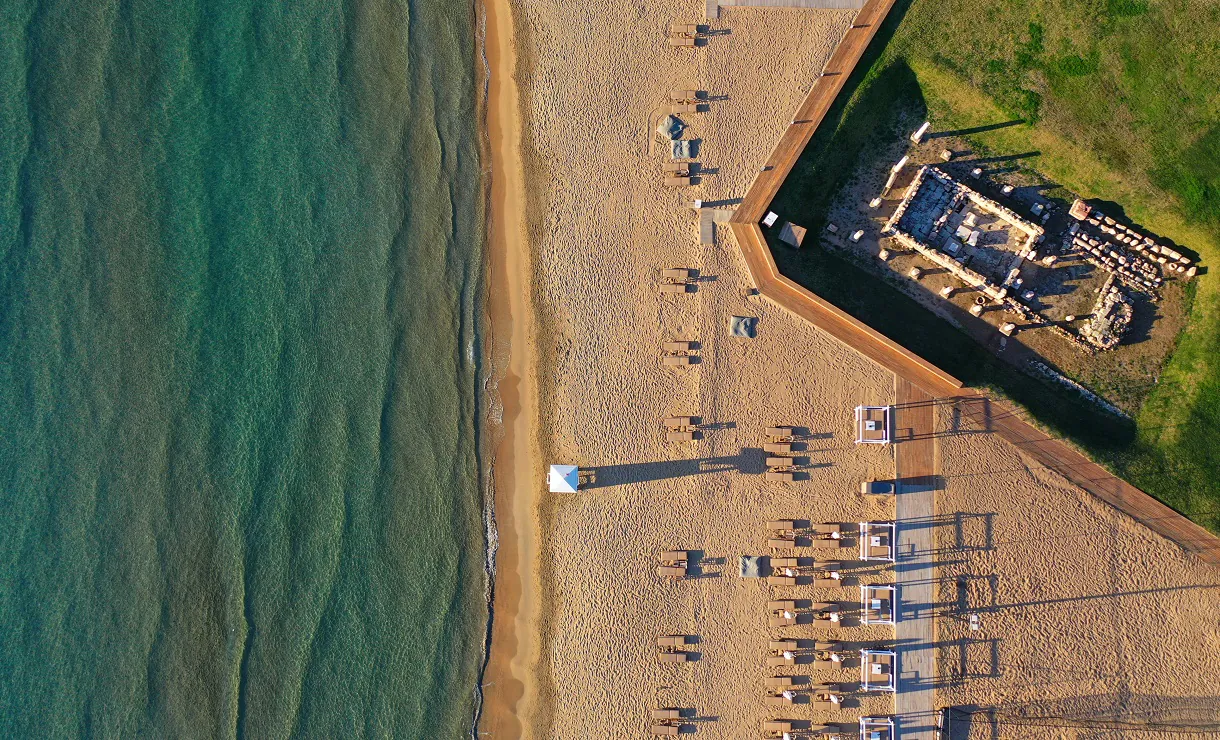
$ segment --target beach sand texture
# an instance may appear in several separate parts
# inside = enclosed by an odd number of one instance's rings
[[[556,0],[527,0],[513,5],[523,124],[522,137],[537,334],[536,359],[541,453],[533,462],[534,487],[513,493],[535,517],[521,561],[531,609],[509,643],[517,653],[510,699],[498,701],[493,685],[484,724],[517,734],[502,712],[516,712],[522,737],[630,737],[646,733],[648,709],[671,705],[695,710],[700,737],[751,738],[768,716],[850,721],[861,711],[887,713],[890,700],[871,696],[853,711],[821,716],[807,708],[767,712],[762,703],[766,641],[773,636],[812,638],[828,634],[806,626],[781,633],[765,627],[767,598],[824,598],[810,587],[780,590],[737,577],[737,556],[766,553],[762,522],[777,518],[846,521],[893,518],[893,505],[857,495],[859,480],[893,475],[892,451],[853,444],[852,407],[894,401],[894,376],[748,290],[751,286],[732,235],[719,226],[717,245],[700,245],[692,202],[741,198],[815,76],[853,19],[851,11],[725,10],[703,49],[670,49],[663,30],[671,22],[702,22],[702,4],[669,0],[632,5],[600,0],[574,5]],[[1027,470],[1014,450],[989,434],[938,439],[950,481],[941,511],[985,509],[1007,544],[965,557],[997,574],[997,603],[1026,601],[1031,566],[1072,583],[1047,593],[1101,593],[1118,583],[1110,565],[1059,569],[1057,562],[1093,563],[1079,539],[1046,538],[1035,546],[1015,543],[1035,536],[1033,511],[1064,532],[1087,532],[1106,522],[1106,556],[1114,552],[1143,566],[1122,579],[1126,591],[1207,581],[1173,546],[1045,472]],[[698,160],[711,171],[699,185],[677,191],[661,187],[662,154],[648,143],[667,89],[696,88],[710,92],[709,112],[683,116],[703,145]],[[806,479],[784,487],[763,482],[763,429],[775,423],[807,428]],[[984,631],[1003,625],[1003,651],[1029,656],[1057,639],[1043,624],[1014,614],[984,619]],[[665,548],[700,551],[705,576],[673,584],[655,576],[656,554]],[[548,463],[571,463],[595,471],[596,485],[576,495],[543,494]],[[1109,617],[1089,617],[1107,630],[1186,654],[1190,646],[1168,644],[1155,616],[1125,624],[1111,607]],[[697,634],[701,659],[690,665],[657,665],[655,639],[659,634]],[[1194,691],[1195,681],[1217,675],[1201,664],[1187,680],[1164,668],[1141,678],[1162,694]],[[705,438],[691,443],[666,443],[661,418],[687,414],[701,417]],[[697,292],[676,297],[657,294],[663,267],[697,268]],[[701,363],[681,370],[661,366],[662,341],[699,341]],[[954,703],[1021,693],[1002,681],[945,688]],[[1088,689],[1097,695],[1122,691],[1122,679],[1077,660],[1064,669],[1098,675]],[[759,317],[757,339],[732,338],[726,329],[731,315]],[[1220,593],[1204,590],[1175,593],[1184,602],[1203,599],[1214,614]],[[857,640],[893,638],[890,630],[844,632]],[[842,589],[825,600],[855,601],[856,589]],[[1065,633],[1088,641],[1088,631],[1077,625]],[[1011,471],[1004,474],[967,477],[972,470]],[[864,581],[886,581],[892,576],[865,572]],[[794,672],[822,682],[835,674]],[[943,566],[950,579],[968,565]],[[959,628],[940,619],[942,635]],[[1020,682],[1015,668],[1002,676]]]

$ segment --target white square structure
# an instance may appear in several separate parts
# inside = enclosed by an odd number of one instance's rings
[[[856,444],[889,444],[892,440],[892,406],[857,406],[855,410]]]
[[[861,584],[861,625],[874,625],[878,624],[891,625],[896,623],[896,590],[894,586],[888,585],[871,585]]]
[[[885,650],[862,650],[861,655],[861,688],[865,691],[875,691],[892,692],[896,691],[897,657],[895,651]]]
[[[896,536],[896,526],[894,522],[859,522],[859,556],[862,561],[876,561],[895,562],[896,558],[895,542]]]

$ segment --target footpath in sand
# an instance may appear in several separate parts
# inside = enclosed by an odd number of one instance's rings
[[[664,45],[664,28],[671,22],[702,22],[703,4],[660,0],[627,6],[608,1],[523,0],[515,5],[534,302],[538,316],[537,368],[543,455],[528,466],[533,486],[513,492],[514,529],[531,533],[515,550],[530,609],[493,637],[493,657],[508,644],[507,679],[487,688],[492,737],[639,737],[647,732],[649,710],[666,705],[690,708],[699,737],[754,738],[767,717],[851,723],[861,713],[892,713],[891,698],[871,695],[832,715],[798,705],[780,711],[763,707],[766,644],[770,637],[820,638],[826,632],[799,626],[778,634],[766,625],[768,597],[858,601],[858,591],[775,590],[737,575],[738,555],[767,554],[763,521],[782,518],[848,522],[894,518],[894,499],[863,499],[858,482],[894,475],[893,448],[854,445],[853,406],[896,402],[894,376],[751,291],[745,264],[728,230],[717,226],[717,244],[701,244],[693,198],[730,205],[746,192],[811,83],[851,23],[854,11],[723,9],[704,48],[675,50]],[[1047,471],[1029,468],[1010,446],[939,403],[934,416],[941,471],[930,533],[937,576],[927,610],[935,611],[935,703],[1034,707],[1047,694],[1064,714],[1100,706],[1193,706],[1215,697],[1217,640],[1213,615],[1220,604],[1220,575]],[[667,90],[706,89],[710,110],[684,117],[703,144],[698,159],[708,171],[697,186],[677,191],[661,187],[660,157],[648,143]],[[763,483],[763,429],[779,423],[803,430],[803,479],[787,486]],[[544,465],[574,463],[594,472],[597,484],[572,496],[545,494]],[[701,554],[701,576],[673,583],[655,576],[656,555],[662,549],[687,549]],[[660,665],[655,655],[658,634],[697,635],[700,660],[686,665]],[[667,444],[660,422],[666,415],[700,416],[704,438],[692,443]],[[663,298],[657,290],[662,267],[698,268],[697,292]],[[681,370],[661,366],[662,341],[697,341],[701,363]],[[726,330],[731,315],[759,318],[757,338],[734,338]],[[894,628],[868,627],[841,634],[846,641],[894,641]],[[893,579],[893,574],[855,568],[861,581]],[[970,631],[966,614],[982,612],[981,629]]]

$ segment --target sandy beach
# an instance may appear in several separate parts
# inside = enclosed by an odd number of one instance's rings
[[[667,48],[663,31],[670,22],[703,22],[701,3],[654,0],[630,8],[605,0],[573,6],[558,0],[528,0],[488,5],[489,131],[492,148],[492,319],[505,431],[494,461],[499,548],[492,642],[481,731],[497,738],[630,737],[646,733],[650,708],[688,707],[700,737],[757,737],[760,720],[785,714],[763,707],[769,598],[812,598],[812,588],[778,589],[737,576],[739,555],[767,554],[763,521],[782,518],[843,522],[894,518],[894,500],[861,497],[860,480],[894,476],[893,448],[855,445],[852,407],[895,402],[895,376],[755,294],[729,229],[717,226],[715,244],[701,244],[693,198],[728,208],[743,196],[811,82],[852,22],[853,11],[723,10],[702,48]],[[1206,657],[1217,652],[1213,613],[1220,604],[1220,574],[1049,472],[1029,467],[1015,450],[993,435],[963,427],[946,406],[934,438],[944,487],[937,500],[938,615],[938,706],[1053,701],[1065,714],[1106,703],[1116,708],[1201,703],[1220,674]],[[706,90],[708,111],[684,116],[705,170],[697,186],[678,190],[663,187],[652,131],[668,89]],[[800,479],[786,486],[763,482],[764,428],[778,423],[799,428]],[[671,582],[654,574],[658,552],[687,549],[701,557],[700,577]],[[546,494],[545,465],[579,464],[595,481],[576,495]],[[658,665],[657,635],[697,635],[699,660],[687,665]],[[862,712],[892,712],[888,697],[868,696],[830,717],[796,706],[789,715],[848,723]],[[700,416],[702,440],[667,443],[660,421],[671,414]],[[668,266],[698,269],[694,293],[661,296],[659,271]],[[698,342],[699,363],[682,369],[662,366],[661,343],[674,340]],[[753,340],[729,335],[730,316],[756,317],[759,331]],[[890,581],[889,571],[844,564],[861,583]],[[893,640],[892,628],[853,628],[852,641]],[[855,587],[823,592],[817,599],[859,601]],[[981,629],[970,630],[959,616],[979,611]],[[791,637],[813,638],[819,631],[794,627]]]

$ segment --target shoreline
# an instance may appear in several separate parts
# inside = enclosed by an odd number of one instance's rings
[[[520,153],[520,119],[514,74],[516,65],[512,12],[506,0],[483,0],[483,56],[486,67],[486,135],[488,144],[490,191],[488,218],[488,317],[492,376],[489,387],[500,416],[491,462],[493,530],[496,543],[488,632],[489,644],[480,685],[483,700],[475,731],[499,738],[521,737],[520,709],[529,699],[529,684],[525,679],[530,654],[529,627],[533,603],[532,575],[533,513],[532,483],[537,409],[533,365],[531,286],[529,248],[525,233],[524,173]]]

